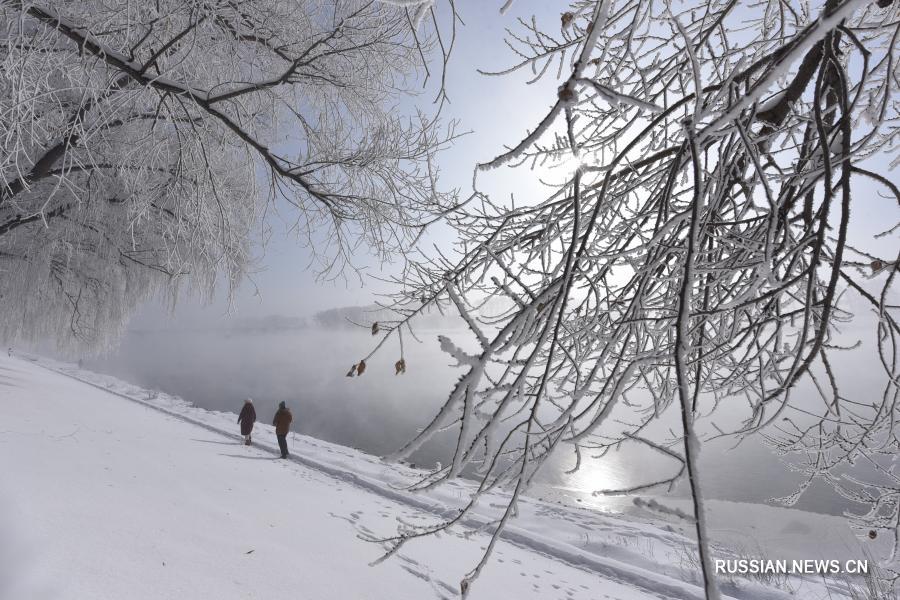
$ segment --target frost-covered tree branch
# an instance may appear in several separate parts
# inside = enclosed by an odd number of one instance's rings
[[[152,294],[176,292],[187,285],[207,296],[221,279],[232,290],[252,261],[251,238],[267,206],[296,208],[285,216],[317,255],[322,272],[337,272],[350,263],[353,249],[363,243],[383,260],[404,252],[425,226],[454,206],[454,195],[437,191],[435,153],[455,135],[423,112],[396,110],[434,43],[429,28],[412,29],[407,8],[376,1],[244,0],[129,2],[39,2],[6,0],[0,4],[0,255],[0,292],[6,305],[0,327],[3,338],[50,336],[97,345],[115,338],[132,306]]]
[[[661,2],[604,0],[574,2],[555,28],[523,20],[508,40],[518,61],[496,76],[527,69],[537,78],[555,77],[560,87],[541,121],[521,125],[522,135],[478,169],[575,164],[569,178],[545,197],[508,207],[475,190],[473,202],[449,219],[459,235],[459,252],[412,264],[396,301],[397,321],[380,325],[384,339],[410,326],[424,305],[436,304],[461,312],[480,348],[472,354],[446,339],[441,344],[465,369],[434,419],[394,457],[408,456],[439,431],[457,432],[453,463],[424,476],[413,488],[433,487],[471,467],[482,479],[469,512],[485,492],[502,487],[511,490],[509,510],[552,454],[571,451],[576,469],[588,454],[598,458],[640,440],[679,459],[671,478],[649,483],[669,486],[682,475],[690,478],[702,571],[697,580],[710,599],[719,596],[711,573],[697,457],[708,437],[763,435],[783,453],[808,457],[807,478],[821,478],[874,508],[858,525],[888,530],[900,540],[896,475],[889,457],[900,451],[894,425],[899,417],[896,282],[900,253],[882,254],[886,241],[897,247],[900,195],[890,176],[871,165],[891,161],[898,134],[897,89],[900,13],[894,3],[853,0],[818,2]],[[841,326],[855,314],[870,332],[869,359],[884,387],[881,399],[859,398],[838,381],[831,363],[848,345]],[[862,459],[881,465],[894,482],[861,482],[841,477],[841,468]],[[853,239],[852,209],[878,214],[885,228],[879,239]],[[647,439],[649,426],[669,410],[679,415],[683,430],[665,439]],[[450,521],[418,532],[405,530],[389,541],[391,551],[422,533],[453,525]],[[495,522],[495,539],[507,521],[508,511]],[[464,579],[466,590],[483,562]]]

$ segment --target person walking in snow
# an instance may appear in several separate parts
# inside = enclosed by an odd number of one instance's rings
[[[251,435],[254,424],[256,420],[256,414],[252,399],[247,398],[238,417],[238,424],[240,424],[240,430],[245,439],[245,445],[251,445]]]
[[[276,429],[276,434],[281,454],[281,458],[288,458],[287,435],[289,432],[292,421],[292,415],[290,409],[287,408],[284,401],[281,401],[278,409],[273,420],[273,424]]]

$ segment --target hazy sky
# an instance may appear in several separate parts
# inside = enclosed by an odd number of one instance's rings
[[[441,112],[443,120],[459,120],[458,131],[470,131],[439,158],[442,188],[460,188],[460,194],[471,191],[472,169],[475,163],[492,158],[503,151],[503,144],[517,141],[526,129],[542,116],[555,99],[553,94],[556,84],[551,77],[528,87],[526,74],[501,77],[479,75],[477,69],[496,70],[510,65],[514,57],[503,42],[506,27],[516,27],[516,17],[530,18],[535,11],[553,27],[559,27],[559,15],[567,3],[519,1],[504,17],[498,13],[502,2],[490,1],[458,3],[465,25],[457,29],[457,38],[447,76],[447,88],[450,101]],[[235,316],[250,317],[278,314],[303,315],[330,307],[370,303],[385,286],[366,277],[363,287],[354,275],[331,282],[317,282],[315,273],[306,268],[310,261],[310,252],[289,235],[285,222],[270,219],[274,234],[269,241],[260,265],[263,270],[251,276],[256,287],[248,282],[240,288],[230,315],[223,292],[211,306],[201,306],[196,298],[185,297],[180,301],[173,319],[161,302],[150,302],[140,310],[131,323],[136,328],[177,326],[182,323],[214,325]],[[485,191],[501,193],[507,199],[510,193],[521,195],[545,194],[540,184],[502,170],[479,176],[479,187]],[[361,252],[356,264],[381,274],[396,271],[396,265],[381,265]],[[448,247],[453,241],[447,230],[436,226],[424,242]],[[427,111],[433,109],[434,83],[433,79],[415,101]]]
[[[450,102],[443,110],[443,119],[459,119],[459,131],[470,131],[441,156],[439,163],[442,188],[458,187],[462,196],[470,192],[473,164],[490,159],[503,151],[505,145],[514,144],[544,115],[555,99],[556,77],[553,69],[539,82],[528,85],[529,71],[494,78],[479,74],[478,69],[490,71],[507,67],[516,59],[504,42],[505,28],[518,29],[517,17],[529,19],[533,13],[551,31],[558,31],[560,15],[569,3],[518,0],[506,15],[499,15],[500,0],[487,0],[483,2],[456,2],[465,25],[458,28],[457,38],[447,76],[447,86]],[[330,282],[317,282],[315,273],[309,271],[310,252],[289,235],[285,223],[272,219],[273,234],[260,262],[261,270],[240,288],[230,313],[223,292],[211,306],[202,306],[195,298],[182,298],[173,318],[159,302],[150,302],[139,311],[132,323],[137,328],[178,327],[181,322],[214,326],[234,317],[255,317],[273,314],[305,315],[327,308],[371,303],[386,285],[365,277],[362,285],[355,275]],[[496,200],[515,194],[518,201],[534,201],[546,195],[546,189],[538,180],[538,176],[549,177],[546,168],[535,174],[523,168],[513,169],[505,168],[479,174],[479,189],[488,193]],[[892,203],[864,180],[855,183],[857,193],[870,198],[856,198],[855,206],[863,207],[854,213],[852,223],[855,239],[869,239],[885,222],[881,209]],[[380,265],[362,251],[355,264],[381,275],[397,271],[397,265]],[[449,250],[453,240],[447,228],[435,227],[424,241]],[[427,110],[432,107],[435,79],[414,101]],[[882,173],[888,172],[889,160],[883,157],[874,166]],[[884,240],[882,246],[887,254],[895,251],[894,240]],[[549,179],[560,179],[562,170],[558,170]]]

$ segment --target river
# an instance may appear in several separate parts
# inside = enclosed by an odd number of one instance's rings
[[[142,386],[177,395],[205,409],[238,412],[245,397],[253,397],[260,420],[270,420],[278,403],[284,400],[294,411],[296,432],[377,454],[384,454],[398,448],[432,417],[461,372],[439,348],[436,331],[418,331],[421,343],[406,340],[406,374],[394,375],[394,363],[399,357],[399,348],[390,342],[371,360],[363,377],[346,378],[349,367],[369,352],[375,341],[363,330],[304,328],[279,331],[129,331],[115,352],[83,362],[85,368],[111,374]],[[632,486],[672,471],[673,461],[637,447],[625,447],[600,459],[587,460],[574,475],[564,473],[572,466],[574,458],[567,455],[553,461],[542,471],[531,494],[614,512],[629,510],[630,498],[595,496],[591,492],[603,488]],[[759,441],[749,440],[733,449],[734,440],[721,440],[705,445],[701,455],[702,478],[707,498],[758,503],[793,492],[801,478]],[[821,484],[814,484],[795,506],[800,509],[832,514],[861,509]],[[446,460],[454,440],[450,434],[436,439],[410,459],[424,466]],[[687,494],[683,483],[671,493],[681,496]]]

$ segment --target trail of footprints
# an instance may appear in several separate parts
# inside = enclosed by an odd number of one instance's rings
[[[621,600],[619,596],[615,596],[604,593],[602,581],[598,577],[597,584],[593,588],[583,584],[572,584],[568,580],[560,578],[549,569],[540,569],[541,572],[530,572],[520,558],[507,558],[503,550],[499,548],[494,552],[494,561],[505,569],[514,568],[520,577],[534,579],[530,586],[542,598],[564,600],[586,598],[601,600]],[[394,556],[400,563],[402,569],[415,577],[429,583],[437,599],[448,600],[458,598],[458,587],[438,577],[430,567],[419,562],[407,554],[399,552]],[[330,516],[346,521],[365,537],[377,537],[375,533],[362,522],[366,513],[361,510],[356,510],[344,515],[330,512]],[[396,515],[389,512],[393,507],[383,503],[377,503],[377,508],[373,514],[380,519],[392,518]],[[404,515],[404,519],[424,518],[420,515]]]

